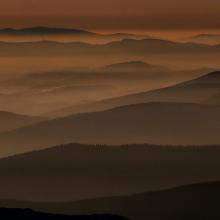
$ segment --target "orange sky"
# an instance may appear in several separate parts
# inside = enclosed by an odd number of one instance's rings
[[[6,0],[0,0],[0,27],[17,27],[41,25],[66,26],[71,26],[85,28],[103,28],[107,29],[122,28],[135,28],[139,29],[144,28],[220,28],[220,0]]]

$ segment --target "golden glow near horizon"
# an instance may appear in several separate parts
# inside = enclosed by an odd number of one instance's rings
[[[0,0],[0,18],[1,16],[0,27],[13,27],[36,26],[43,25],[54,26],[90,28],[111,29],[117,28],[132,29],[157,28],[220,28],[220,0],[154,0],[111,0],[59,0],[8,0],[6,1]]]

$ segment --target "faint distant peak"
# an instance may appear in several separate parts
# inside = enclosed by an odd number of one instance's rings
[[[139,68],[143,68],[142,69],[151,67],[154,66],[150,64],[142,61],[127,61],[129,62],[125,62],[117,63],[106,66],[107,69],[117,69],[115,70],[120,69],[135,68],[135,69]]]
[[[106,71],[110,71],[127,72],[132,72],[136,73],[136,71],[142,72],[143,71],[151,70],[158,71],[163,71],[167,70],[167,68],[162,66],[150,64],[151,63],[145,63],[147,62],[136,60],[138,61],[132,61],[117,63],[109,65],[104,68]]]
[[[129,39],[130,37],[133,38],[138,37],[143,39],[148,38],[152,38],[152,36],[148,35],[133,34],[131,33],[123,33],[117,32],[119,33],[115,33],[108,35],[110,36],[114,36],[123,37]]]
[[[193,38],[216,38],[220,37],[220,34],[201,34],[193,36]]]
[[[148,67],[151,65],[143,61],[129,61],[127,62],[123,62],[109,65],[108,67],[112,67],[125,66],[137,66],[140,67],[138,66],[144,67]]]

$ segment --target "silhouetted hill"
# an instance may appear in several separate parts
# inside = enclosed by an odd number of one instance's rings
[[[33,220],[37,220],[44,219],[51,220],[49,219],[58,220],[64,219],[71,220],[105,220],[123,220],[124,218],[114,215],[84,215],[72,216],[53,214],[36,212],[28,209],[12,209],[0,208],[0,218],[3,219],[12,219]]]
[[[138,145],[120,146],[98,146],[90,145],[70,144],[64,146],[51,148],[44,150],[11,157],[0,160],[0,180],[1,184],[0,191],[0,198],[7,199],[29,201],[73,201],[91,198],[125,195],[166,188],[198,182],[216,181],[220,180],[219,165],[220,167],[220,150],[219,146],[194,147]]]
[[[120,106],[150,102],[176,102],[180,103],[183,102],[198,103],[202,103],[220,92],[220,72],[216,71],[205,75],[201,77],[172,86],[160,89],[134,94],[129,95],[115,98],[108,99],[92,103],[65,108],[53,113],[55,115],[66,115],[81,112],[88,112],[104,110]]]
[[[0,134],[0,143],[2,147],[0,151],[0,155],[3,156],[19,153],[61,144],[74,142],[98,144],[124,144],[141,143],[181,145],[195,145],[220,144],[219,132],[220,120],[220,107],[205,105],[185,103],[147,103],[121,107],[100,112],[89,113],[67,116],[69,117],[51,120]]]
[[[155,94],[160,96],[160,92],[161,94],[161,98],[166,100],[164,101],[187,102],[191,102],[198,103],[202,102],[210,97],[219,93],[220,91],[220,72],[216,71],[205,75],[196,79],[181,83],[175,86],[166,88],[162,90],[161,91],[160,89],[158,94],[155,93]],[[154,98],[157,100],[157,97]]]
[[[216,72],[212,72],[201,77],[190,82],[196,82],[194,81],[201,82],[206,82],[208,79],[208,83],[214,83],[212,84],[216,83],[220,83],[220,71],[214,71]]]
[[[34,116],[29,116],[12,113],[10,112],[0,111],[0,132],[8,131],[12,130],[32,124],[37,123],[38,123],[47,119],[47,118],[40,117]]]
[[[156,220],[167,219],[174,220],[178,219],[185,220],[204,220],[202,219],[216,220],[220,218],[219,206],[220,188],[220,182],[210,182],[208,183],[202,183],[184,186],[176,188],[161,191],[157,191],[128,196],[106,198],[94,199],[76,202],[56,203],[35,203],[6,201],[1,204],[14,207],[30,207],[36,210],[42,210],[56,213],[77,214],[81,213],[85,214],[98,213],[114,213],[122,215],[131,220],[141,220],[152,219]]]

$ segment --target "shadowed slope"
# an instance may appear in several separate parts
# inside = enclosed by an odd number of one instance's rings
[[[132,220],[141,220],[152,219],[156,220],[167,219],[174,220],[178,219],[185,220],[201,220],[203,219],[216,220],[220,218],[219,204],[220,200],[220,182],[211,182],[209,183],[203,183],[185,186],[168,190],[158,191],[129,196],[128,196],[94,199],[76,202],[58,203],[36,203],[20,202],[6,201],[1,203],[9,207],[30,207],[36,210],[50,211],[56,213],[77,214],[82,213],[86,214],[97,213],[114,213],[122,215]]]
[[[27,209],[10,209],[0,208],[0,218],[5,219],[13,219],[32,220],[38,220],[42,219],[53,220],[123,220],[124,218],[114,215],[85,215],[71,216],[54,214],[42,213],[37,212]]]
[[[0,191],[0,198],[11,199],[34,201],[74,201],[83,199],[123,195],[131,194],[160,189],[197,182],[203,182],[220,180],[219,166],[220,146],[194,147],[186,147],[174,146],[174,147],[143,145],[117,146],[99,146],[89,145],[71,144],[65,146],[52,148],[38,152],[34,152],[7,158],[0,160],[0,180],[1,184]]]
[[[88,113],[75,115],[44,122],[31,126],[29,126],[9,132],[0,133],[0,143],[2,147],[0,149],[0,156],[4,156],[36,149],[41,149],[50,146],[67,143],[75,142],[97,144],[124,144],[143,143],[181,145],[195,145],[220,144],[219,132],[220,126],[220,107],[206,105],[183,103],[148,103],[121,107],[101,112]]]
[[[206,100],[204,103],[209,104],[220,105],[220,93],[219,93],[215,95]]]
[[[206,100],[220,92],[220,72],[216,71],[203,76],[196,79],[185,82],[172,86],[166,88],[134,94],[105,100],[88,104],[75,106],[62,109],[56,112],[51,113],[57,115],[66,115],[81,112],[87,112],[98,111],[107,109],[119,106],[134,104],[149,102],[179,102],[179,103],[183,102],[202,103]]]

